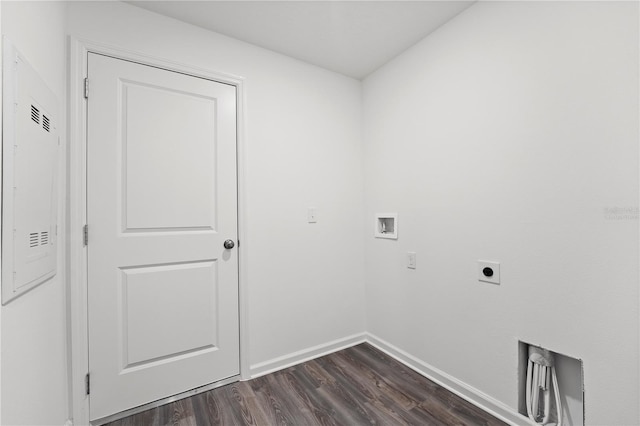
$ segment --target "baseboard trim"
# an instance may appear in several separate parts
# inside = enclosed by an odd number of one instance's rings
[[[373,346],[422,375],[490,414],[511,425],[515,426],[531,424],[529,420],[515,411],[510,407],[469,385],[424,362],[417,358],[376,336],[366,332],[366,341]]]
[[[347,337],[289,354],[256,364],[250,366],[250,375],[252,379],[268,374],[335,352],[366,342],[366,333],[359,333]]]

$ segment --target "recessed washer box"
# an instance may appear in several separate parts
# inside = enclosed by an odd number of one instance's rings
[[[398,225],[398,217],[397,213],[377,213],[375,216],[374,233],[375,238],[397,239],[398,237],[397,231]]]
[[[478,260],[478,280],[484,282],[496,284],[500,284],[500,263],[494,261],[490,261]]]
[[[3,304],[48,280],[56,274],[57,220],[58,199],[57,194],[58,151],[59,141],[57,130],[58,104],[55,96],[36,72],[5,37],[3,43],[3,61],[2,190],[2,300]]]

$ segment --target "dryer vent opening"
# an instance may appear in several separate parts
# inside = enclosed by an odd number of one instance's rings
[[[519,413],[528,419],[533,418],[532,422],[542,425],[584,425],[584,393],[583,364],[582,360],[575,358],[535,345],[519,341],[518,346],[519,359],[518,364],[518,407]]]

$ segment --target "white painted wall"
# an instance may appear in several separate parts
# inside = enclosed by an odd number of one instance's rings
[[[1,319],[2,357],[0,366],[2,406],[1,424],[24,424],[63,425],[68,417],[67,376],[67,338],[66,327],[64,207],[62,202],[59,211],[58,259],[57,274],[55,278],[1,307]],[[59,104],[59,130],[63,142],[65,137],[66,115],[65,38],[65,4],[61,2],[16,2],[2,1],[2,34],[7,36],[38,72],[57,97]],[[59,194],[65,194],[64,142],[61,149],[61,169]]]
[[[250,362],[253,367],[283,356],[364,332],[364,265],[362,216],[363,208],[363,186],[360,115],[361,97],[360,82],[272,52],[119,2],[69,2],[68,7],[68,31],[74,37],[107,44],[193,66],[244,77],[246,82],[247,128],[246,186],[248,210],[247,215],[248,240],[240,243],[248,249]],[[318,224],[307,224],[307,206],[318,207]]]
[[[517,410],[517,339],[533,342],[584,360],[587,424],[636,424],[638,417],[638,223],[604,209],[638,208],[638,4],[630,3],[481,2],[365,80],[362,91],[359,82],[250,45],[118,2],[18,3],[2,2],[2,27],[63,101],[65,95],[64,28],[74,36],[246,78],[248,242],[250,295],[250,363],[256,368],[288,355],[365,331],[364,283],[366,278],[367,331]],[[62,276],[2,308],[2,424],[62,424],[67,417],[64,290]],[[373,213],[399,212],[399,240],[373,239]],[[477,258],[502,261],[502,285],[478,284],[475,279]],[[418,270],[405,268],[405,251],[417,251]],[[306,207],[318,207],[319,223],[306,224]]]
[[[367,328],[370,333],[517,410],[517,344],[518,338],[584,360],[587,425],[637,424],[639,416],[638,307],[638,4],[634,2],[480,2],[363,81],[366,224],[372,228],[374,212],[399,212],[399,240],[373,239],[373,229],[366,229]],[[501,261],[501,286],[476,282],[477,259]],[[405,266],[406,251],[417,251],[417,270]],[[609,210],[617,207],[635,210],[632,220]]]

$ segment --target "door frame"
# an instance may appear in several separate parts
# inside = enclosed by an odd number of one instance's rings
[[[68,222],[67,266],[68,340],[68,373],[70,412],[73,416],[73,424],[89,424],[89,400],[85,391],[85,377],[89,371],[88,312],[88,275],[87,248],[83,243],[83,227],[86,223],[87,199],[86,195],[87,181],[87,100],[84,96],[84,80],[87,76],[88,53],[95,53],[194,76],[236,86],[237,124],[236,142],[237,158],[238,235],[238,261],[240,357],[240,380],[250,379],[248,333],[247,224],[245,167],[246,149],[245,141],[246,113],[246,95],[243,77],[197,67],[133,51],[117,46],[108,45],[69,36],[69,71],[68,92],[69,96],[67,121],[68,129],[68,192],[67,196],[69,213]]]

